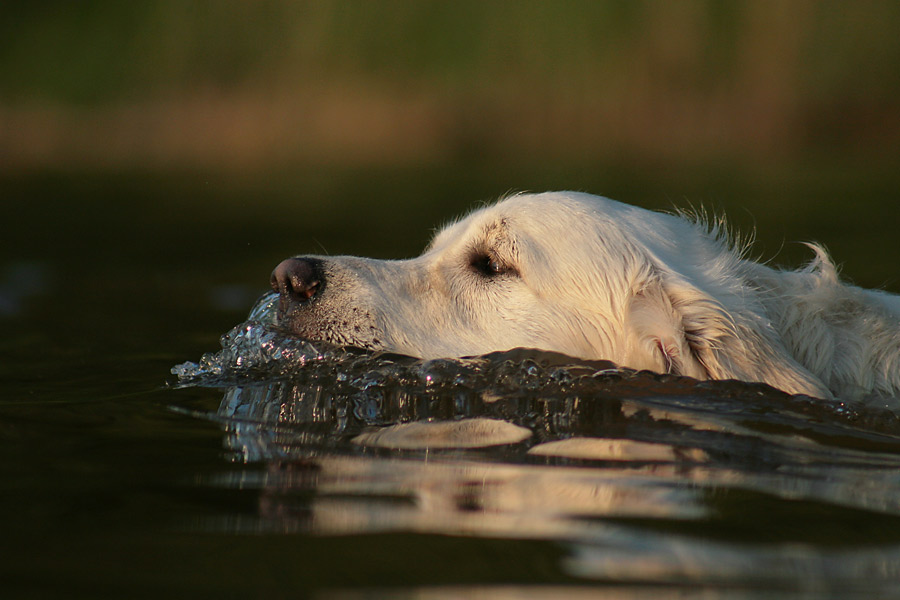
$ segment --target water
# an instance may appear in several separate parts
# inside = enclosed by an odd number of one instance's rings
[[[617,368],[608,362],[585,362],[549,352],[518,350],[464,359],[423,361],[408,357],[317,346],[285,335],[267,322],[275,295],[263,296],[247,321],[222,337],[222,351],[172,368],[182,385],[225,388],[218,410],[196,416],[222,423],[234,463],[265,465],[265,470],[215,479],[222,488],[255,489],[261,497],[259,514],[239,520],[212,519],[203,526],[215,531],[322,536],[408,534],[557,542],[566,552],[556,565],[558,575],[581,580],[647,584],[746,586],[785,591],[832,591],[889,594],[900,593],[900,437],[896,436],[897,416],[892,410],[785,395],[766,386],[735,382],[703,382]]]
[[[269,269],[288,253],[322,250],[396,256],[415,252],[433,224],[465,207],[408,204],[400,223],[383,206],[361,207],[344,222],[322,219],[349,200],[345,189],[291,204],[266,196],[252,206],[195,188],[175,193],[179,182],[42,178],[4,184],[12,199],[21,201],[22,222],[42,224],[6,231],[0,277],[4,389],[0,404],[3,557],[0,568],[3,597],[154,597],[169,595],[400,597],[651,597],[890,597],[900,592],[900,437],[891,407],[817,401],[739,382],[706,383],[634,372],[545,352],[520,350],[458,360],[420,361],[415,358],[329,347],[285,336],[269,323],[265,311],[247,312],[266,285]],[[382,180],[360,181],[388,196],[487,198],[497,184],[449,186],[440,178],[403,189]],[[893,263],[886,258],[870,270],[889,275]],[[538,190],[562,185],[522,182]],[[829,238],[832,249],[847,241]]]

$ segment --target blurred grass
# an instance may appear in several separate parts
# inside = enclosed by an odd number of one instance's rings
[[[3,244],[9,257],[40,255],[40,236],[70,236],[69,225],[90,233],[89,255],[110,260],[108,248],[132,246],[157,261],[170,261],[201,226],[220,232],[199,245],[253,244],[271,262],[288,252],[337,252],[406,257],[421,250],[433,226],[477,203],[514,190],[580,189],[656,209],[699,204],[725,211],[735,227],[759,230],[759,254],[793,265],[809,257],[804,247],[782,241],[824,240],[857,283],[896,288],[890,258],[897,255],[895,224],[900,221],[900,1],[876,0],[849,3],[826,0],[561,1],[353,2],[106,0],[82,3],[10,1],[0,5],[0,201],[9,206],[39,202],[29,218],[59,221],[5,232]],[[118,237],[96,225],[96,211],[117,211],[139,231]],[[254,256],[244,276],[256,278],[260,257]],[[177,244],[154,232],[180,232]]]
[[[397,0],[374,3],[266,1],[249,3],[232,1],[183,3],[176,0],[139,0],[131,2],[7,2],[0,28],[0,64],[4,98],[41,97],[88,104],[198,85],[226,89],[266,81],[283,85],[308,78],[367,77],[404,83],[413,80],[437,86],[493,86],[497,78],[594,87],[616,95],[616,85],[657,67],[675,67],[656,74],[693,88],[731,87],[764,71],[769,82],[797,88],[794,94],[825,98],[862,93],[889,98],[900,82],[900,44],[895,36],[900,19],[900,4],[890,1],[848,2],[795,0],[665,2],[660,0],[559,2],[462,0],[450,3]]]
[[[138,0],[127,2],[6,2],[0,14],[0,171],[47,168],[100,169],[116,168],[244,170],[258,172],[301,164],[388,165],[512,161],[517,163],[635,161],[690,164],[728,161],[768,165],[814,160],[855,166],[896,166],[900,139],[900,3],[892,1],[841,2],[808,0],[582,1],[335,2]]]

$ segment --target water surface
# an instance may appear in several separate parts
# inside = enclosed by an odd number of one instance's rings
[[[539,597],[601,593],[610,598],[671,597],[694,592],[732,597],[881,597],[900,593],[900,445],[893,406],[826,403],[740,382],[706,383],[617,369],[614,365],[525,350],[459,360],[435,361],[312,346],[258,323],[239,326],[222,347],[218,336],[245,321],[274,264],[289,254],[321,251],[395,257],[416,253],[428,237],[428,227],[507,189],[578,187],[657,207],[685,189],[671,180],[654,188],[614,179],[603,182],[552,175],[477,180],[405,173],[381,177],[355,174],[290,190],[225,191],[178,179],[47,176],[3,182],[26,227],[6,227],[0,268],[0,316],[4,390],[0,403],[4,556],[0,572],[9,596],[133,597],[175,594],[274,596],[343,593]],[[853,216],[834,209],[850,189],[815,185],[789,192],[800,199],[822,194],[819,210],[807,210],[801,227],[793,210],[777,211],[779,193],[759,194],[756,216],[764,247],[778,247],[778,235],[823,239],[857,282],[875,286],[891,281],[897,249],[891,237],[897,209],[882,184],[865,187]],[[699,199],[735,194],[738,219],[754,194],[724,186]],[[188,361],[199,367],[180,381],[169,369]]]

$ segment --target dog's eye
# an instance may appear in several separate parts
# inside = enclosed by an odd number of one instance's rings
[[[482,274],[489,277],[506,273],[511,271],[511,269],[498,259],[489,255],[479,255],[472,260],[472,266]]]

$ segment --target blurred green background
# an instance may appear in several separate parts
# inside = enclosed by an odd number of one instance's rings
[[[228,2],[138,1],[126,2],[9,2],[0,27],[0,67],[4,170],[45,166],[239,169],[254,170],[294,164],[431,164],[457,160],[588,162],[632,158],[680,163],[730,160],[769,164],[804,158],[893,161],[900,132],[896,99],[900,82],[900,3],[803,1],[425,2]]]
[[[65,203],[164,216],[171,210],[192,223],[257,224],[271,236],[293,233],[270,256],[322,250],[387,255],[416,254],[430,234],[428,228],[479,202],[513,190],[580,189],[653,208],[699,204],[726,211],[738,228],[758,228],[761,255],[795,263],[809,254],[788,241],[814,239],[826,242],[851,277],[864,285],[894,285],[879,257],[896,256],[900,157],[900,3],[894,1],[564,1],[346,2],[137,0],[81,2],[6,2],[0,10],[0,186],[11,203],[53,198],[54,210],[68,219],[90,218]],[[14,250],[22,239],[14,236],[6,245]]]

